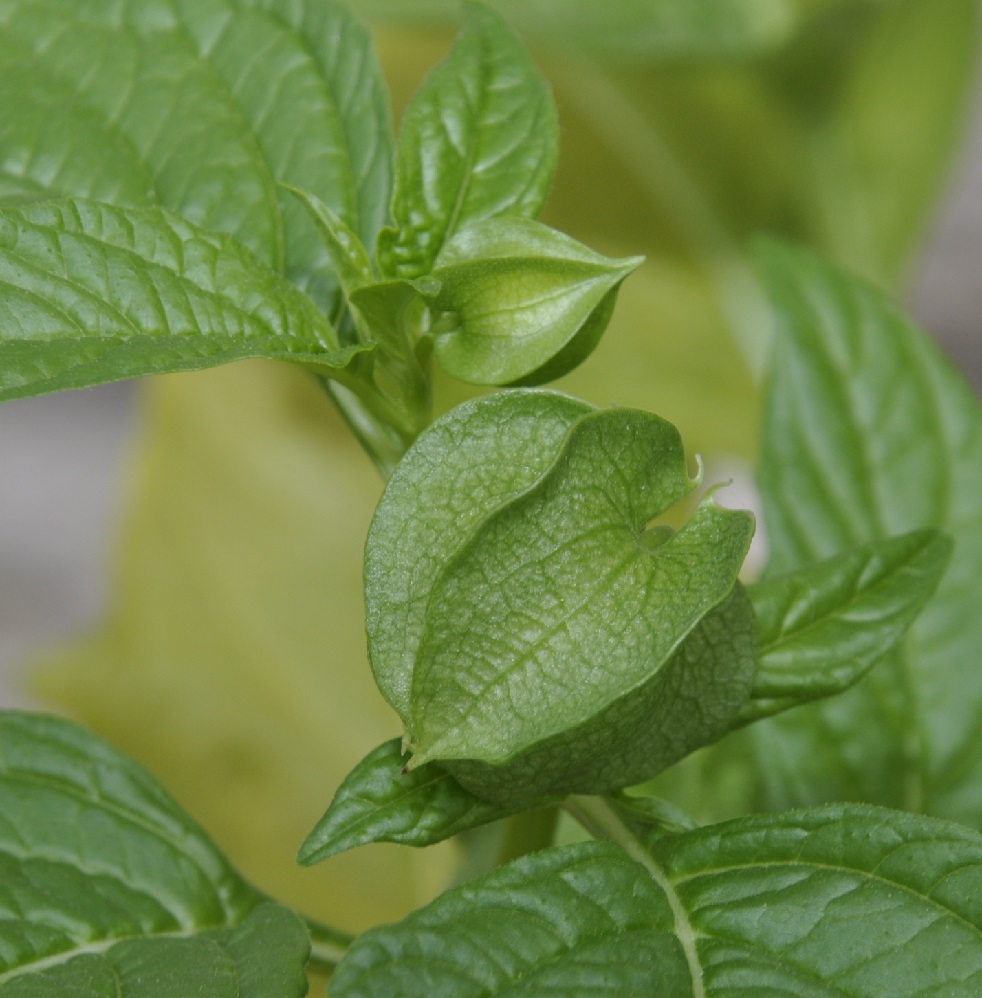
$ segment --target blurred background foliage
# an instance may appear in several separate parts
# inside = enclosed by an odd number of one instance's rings
[[[804,242],[900,294],[960,133],[976,60],[978,0],[582,0],[499,0],[498,6],[525,35],[555,89],[562,130],[560,170],[545,220],[611,256],[646,253],[647,264],[625,284],[612,325],[594,357],[559,386],[594,402],[641,406],[674,420],[711,467],[751,467],[756,449],[759,386],[766,348],[769,312],[745,252],[754,233],[764,230]],[[372,747],[397,733],[397,720],[374,689],[365,655],[360,578],[363,539],[382,484],[312,380],[286,367],[253,363],[147,383],[108,615],[93,635],[45,656],[35,674],[38,693],[149,765],[257,883],[307,912],[354,929],[401,915],[448,884],[463,853],[458,843],[423,852],[380,846],[354,852],[312,871],[294,867],[294,852],[348,770]],[[360,0],[354,6],[374,23],[397,117],[416,84],[449,47],[459,8],[454,0]],[[460,386],[440,384],[440,409],[463,398]]]

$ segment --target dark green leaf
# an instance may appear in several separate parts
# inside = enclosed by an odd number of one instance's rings
[[[742,724],[810,700],[839,694],[859,680],[883,656],[894,649],[936,589],[952,554],[951,539],[934,530],[912,532],[855,550],[749,587],[758,629],[759,661],[751,699],[739,716]]]
[[[407,772],[399,739],[393,739],[370,753],[343,782],[326,813],[305,841],[300,851],[299,860],[303,865],[312,865],[344,851],[372,842],[392,842],[414,846],[428,846],[461,832],[507,816],[515,811],[488,802],[467,791],[448,773],[435,763]]]
[[[143,375],[197,369],[239,359],[261,357],[288,359],[330,369],[343,368],[353,353],[339,349],[333,328],[310,301],[230,238],[205,232],[163,209],[123,209],[81,200],[65,200],[0,210],[0,399],[9,399]]]
[[[387,276],[413,278],[429,273],[446,241],[464,226],[505,214],[535,217],[544,204],[557,160],[557,123],[549,87],[505,22],[484,5],[468,4],[466,27],[448,58],[429,75],[404,114],[397,154],[393,212],[395,228],[383,230],[379,243],[378,262]]]
[[[767,404],[760,480],[774,572],[781,573],[853,546],[914,528],[933,526],[947,531],[955,541],[954,556],[935,596],[912,628],[904,645],[849,694],[752,728],[765,803],[774,806],[833,798],[861,797],[982,824],[982,671],[975,666],[982,641],[982,614],[978,613],[977,582],[982,574],[982,408],[964,381],[925,336],[877,292],[802,252],[771,247],[764,260],[781,319]]]
[[[553,380],[567,373],[593,351],[608,323],[620,282],[641,263],[641,258],[614,260],[602,256],[564,235],[530,219],[494,219],[463,229],[446,247],[432,276],[441,283],[432,303],[435,311],[443,314],[434,331],[436,356],[446,371],[460,380],[476,384],[501,384]]]
[[[239,877],[206,836],[145,771],[72,723],[52,718],[8,712],[0,714],[0,796],[4,802],[0,828],[0,997],[45,998],[63,994],[91,998],[169,998],[199,994],[214,998],[300,998],[307,990],[304,968],[310,946],[305,927],[293,913],[268,901]]]
[[[715,998],[773,995],[868,998],[974,997],[982,986],[982,837],[954,824],[870,807],[845,805],[783,815],[757,816],[655,840],[649,853],[637,846],[630,856],[613,844],[588,843],[548,850],[524,858],[472,884],[451,891],[397,925],[371,930],[354,944],[331,982],[333,998],[389,998],[393,995],[424,993],[430,998],[513,998],[556,994],[590,998],[615,995]]]

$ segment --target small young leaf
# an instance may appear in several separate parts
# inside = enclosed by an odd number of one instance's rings
[[[755,816],[659,839],[631,855],[610,843],[584,843],[546,850],[523,858],[478,881],[450,891],[396,925],[370,930],[353,945],[331,981],[333,998],[381,998],[424,991],[429,998],[515,998],[534,995],[639,995],[720,998],[736,995],[849,995],[858,998],[918,998],[926,994],[973,998],[982,986],[982,836],[951,823],[860,805],[839,805],[790,814]]]
[[[949,569],[901,647],[845,695],[753,726],[748,732],[757,760],[761,806],[776,807],[856,797],[958,819],[982,827],[982,671],[976,665],[982,634],[976,584],[982,573],[982,407],[962,377],[919,329],[879,292],[800,250],[765,246],[762,258],[780,320],[766,409],[760,481],[774,572],[785,572],[871,540],[922,527],[936,527],[950,534],[956,544]]]
[[[81,200],[63,200],[0,211],[0,317],[0,399],[10,399],[144,375],[198,369],[240,359],[260,357],[287,359],[330,369],[344,368],[355,351],[339,349],[333,328],[309,300],[230,238],[205,232],[162,209],[123,209]]]
[[[446,247],[432,276],[442,285],[432,304],[435,313],[445,313],[435,328],[435,354],[446,371],[458,379],[475,384],[535,383],[559,378],[585,359],[597,344],[608,323],[620,283],[641,263],[641,258],[615,260],[601,256],[563,234],[529,219],[491,219],[462,230]]]
[[[269,901],[240,878],[201,830],[185,815],[147,772],[71,722],[5,711],[0,714],[0,796],[4,802],[0,832],[0,997],[49,998],[53,995],[84,995],[88,998],[115,998],[122,993],[135,998],[168,998],[201,993],[209,998],[300,998],[308,991],[304,967],[310,946],[306,930],[295,914]]]
[[[839,694],[863,677],[874,664],[896,646],[937,588],[952,553],[951,539],[935,530],[916,531],[860,548],[748,588],[757,621],[760,658],[751,698],[739,716],[741,724],[811,700]]]
[[[454,778],[437,764],[431,764],[407,773],[400,739],[394,739],[373,750],[344,780],[327,811],[303,844],[298,859],[301,864],[311,865],[352,848],[373,842],[391,842],[414,846],[428,846],[461,832],[508,816],[515,811],[488,802],[464,789]]]
[[[467,4],[467,25],[448,58],[430,74],[405,112],[397,153],[392,213],[395,227],[380,232],[378,259],[383,272],[390,277],[414,278],[430,272],[445,242],[461,227],[504,214],[533,217],[543,208],[557,160],[558,126],[549,88],[519,41],[501,17],[483,5]]]

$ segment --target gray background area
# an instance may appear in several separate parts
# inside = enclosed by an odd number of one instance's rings
[[[31,706],[19,688],[23,663],[44,645],[82,629],[96,617],[106,597],[106,571],[114,521],[119,515],[124,489],[123,462],[137,421],[133,386],[124,384],[2,405],[0,413],[0,706]],[[954,171],[946,200],[917,272],[910,306],[982,392],[982,90],[979,86],[972,131]]]

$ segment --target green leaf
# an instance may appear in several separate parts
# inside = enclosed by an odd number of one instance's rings
[[[344,368],[354,351],[339,349],[333,328],[310,301],[231,239],[205,232],[162,209],[138,210],[68,199],[0,211],[0,287],[3,291],[0,355],[0,399],[10,399],[144,375],[196,369],[250,357],[287,359],[328,369]]]
[[[431,760],[454,760],[451,771],[469,790],[510,806],[573,790],[596,793],[642,780],[722,732],[749,692],[754,666],[752,614],[744,593],[732,590],[754,527],[750,514],[725,511],[706,499],[680,532],[645,526],[692,491],[676,429],[657,417],[631,410],[592,411],[560,395],[514,390],[472,402],[437,422],[407,454],[378,507],[366,550],[366,596],[370,652],[380,689],[404,719],[415,767]],[[683,708],[679,685],[684,674],[687,687]]]
[[[365,597],[370,658],[376,681],[384,697],[407,724],[410,717],[410,686],[414,660],[422,637],[428,594],[445,565],[488,514],[529,488],[545,473],[570,426],[593,407],[555,392],[511,390],[463,404],[441,418],[420,436],[407,459],[397,467],[376,509],[365,548]]]
[[[493,5],[520,30],[543,45],[585,51],[636,63],[669,58],[743,55],[784,41],[794,23],[795,4],[786,0],[705,0],[697,4],[686,4],[671,0],[607,0],[601,5],[592,0],[493,0]],[[414,24],[452,23],[458,18],[459,4],[453,0],[355,0],[355,7],[369,17]]]
[[[474,384],[505,384],[521,380],[527,383],[552,380],[565,374],[587,357],[599,341],[609,321],[620,283],[642,262],[641,258],[614,260],[602,256],[564,235],[529,219],[492,219],[466,228],[447,244],[432,275],[441,284],[431,306],[439,314],[434,331],[436,356],[446,371],[456,378]]]
[[[751,699],[739,716],[742,724],[811,700],[839,694],[861,679],[875,663],[896,647],[936,589],[952,554],[951,539],[936,531],[924,529],[868,545],[748,588],[758,625],[759,658]]]
[[[506,214],[533,217],[542,209],[556,165],[558,125],[549,87],[505,22],[487,7],[468,3],[466,27],[447,59],[430,74],[411,102],[404,116],[397,153],[392,213],[395,227],[381,232],[378,253],[379,264],[386,276],[412,278],[429,273],[446,241],[461,227]]]
[[[188,818],[147,772],[71,722],[45,716],[0,712],[0,794],[4,802],[0,835],[0,994],[6,998],[48,998],[56,993],[113,998],[124,992],[137,998],[206,994],[211,998],[282,998],[307,994],[305,967],[310,945],[304,926],[294,913],[269,901],[239,877],[200,828]]]
[[[393,739],[374,750],[346,777],[325,814],[304,842],[299,854],[299,862],[305,865],[315,864],[347,850],[373,842],[391,842],[418,847],[431,845],[458,833],[508,816],[516,810],[489,803],[466,790],[445,770],[435,763],[408,772],[399,739]]]
[[[917,998],[926,994],[972,998],[982,986],[982,838],[970,830],[945,822],[870,807],[844,805],[782,815],[756,816],[654,840],[649,851],[636,847],[631,855],[610,843],[581,843],[529,855],[476,882],[451,891],[397,925],[373,929],[354,943],[331,981],[333,998],[378,998],[424,991],[431,998],[500,998],[549,994],[586,996],[637,995],[706,998],[769,994],[871,998]]]
[[[387,98],[369,34],[341,3],[268,0],[99,0],[67,5],[56,0],[9,0],[0,12],[0,135],[5,144],[0,188],[26,196],[88,196],[131,205],[160,203],[203,227],[232,234],[267,263],[281,269],[326,307],[334,302],[336,284],[315,227],[291,196],[278,196],[276,181],[307,189],[324,201],[368,245],[387,216],[393,144]],[[27,116],[43,109],[48,114],[32,123]]]
[[[771,246],[763,256],[780,319],[767,405],[760,481],[774,573],[784,572],[852,546],[910,529],[933,526],[949,532],[956,544],[950,568],[902,647],[847,695],[753,727],[751,734],[764,802],[771,806],[857,796],[982,825],[982,676],[975,664],[982,637],[976,582],[982,575],[982,410],[966,383],[927,337],[876,291],[800,251]]]

